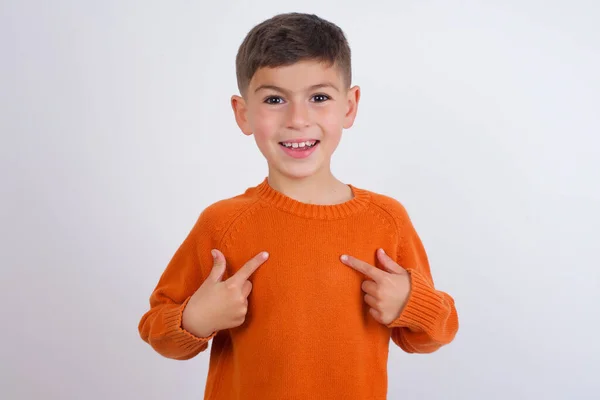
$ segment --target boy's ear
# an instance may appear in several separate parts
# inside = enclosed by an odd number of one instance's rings
[[[247,112],[248,110],[246,102],[243,97],[234,94],[231,98],[231,104],[234,114],[237,123],[242,132],[246,135],[252,135],[252,131],[247,116]]]
[[[359,86],[355,86],[347,90],[347,106],[345,115],[343,128],[348,129],[352,126],[356,117],[359,102],[361,93]]]

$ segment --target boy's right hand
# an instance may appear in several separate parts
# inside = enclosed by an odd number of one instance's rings
[[[268,253],[264,252],[260,253],[251,259],[232,276],[225,281],[221,281],[226,268],[225,256],[218,250],[212,250],[214,261],[213,267],[209,275],[196,292],[192,295],[183,312],[182,321],[182,327],[189,332],[198,337],[207,337],[216,331],[240,326],[244,322],[248,307],[248,302],[247,298],[251,291],[253,285],[248,279],[268,258]]]

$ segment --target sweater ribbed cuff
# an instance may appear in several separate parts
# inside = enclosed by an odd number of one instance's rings
[[[430,284],[421,273],[415,270],[408,270],[411,278],[411,291],[405,306],[398,318],[386,326],[390,328],[401,327],[405,327],[415,331],[419,331],[430,332],[434,331],[439,317],[445,311],[444,298]]]
[[[217,333],[217,331],[213,332],[209,337],[198,337],[189,332],[182,327],[182,319],[183,311],[185,308],[191,297],[189,297],[180,305],[173,305],[176,306],[164,312],[164,320],[166,331],[166,335],[180,346],[191,352],[198,350],[207,344],[209,340],[213,338]]]

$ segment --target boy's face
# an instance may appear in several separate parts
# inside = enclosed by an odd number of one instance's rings
[[[348,89],[337,67],[314,61],[302,61],[289,66],[259,69],[252,78],[244,97],[233,96],[231,100],[237,123],[245,135],[254,135],[257,145],[269,164],[269,172],[281,174],[291,178],[302,178],[321,173],[329,174],[331,157],[339,143],[343,129],[352,127],[356,115],[360,92],[358,86]]]

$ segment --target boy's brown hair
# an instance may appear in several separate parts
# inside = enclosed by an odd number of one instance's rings
[[[239,92],[244,96],[253,76],[258,69],[264,67],[277,67],[290,65],[300,61],[309,60],[314,60],[337,66],[342,74],[343,80],[348,88],[351,83],[351,53],[349,45],[343,31],[336,25],[313,14],[295,13],[286,13],[277,15],[255,26],[247,35],[239,48],[236,58],[236,73]]]

